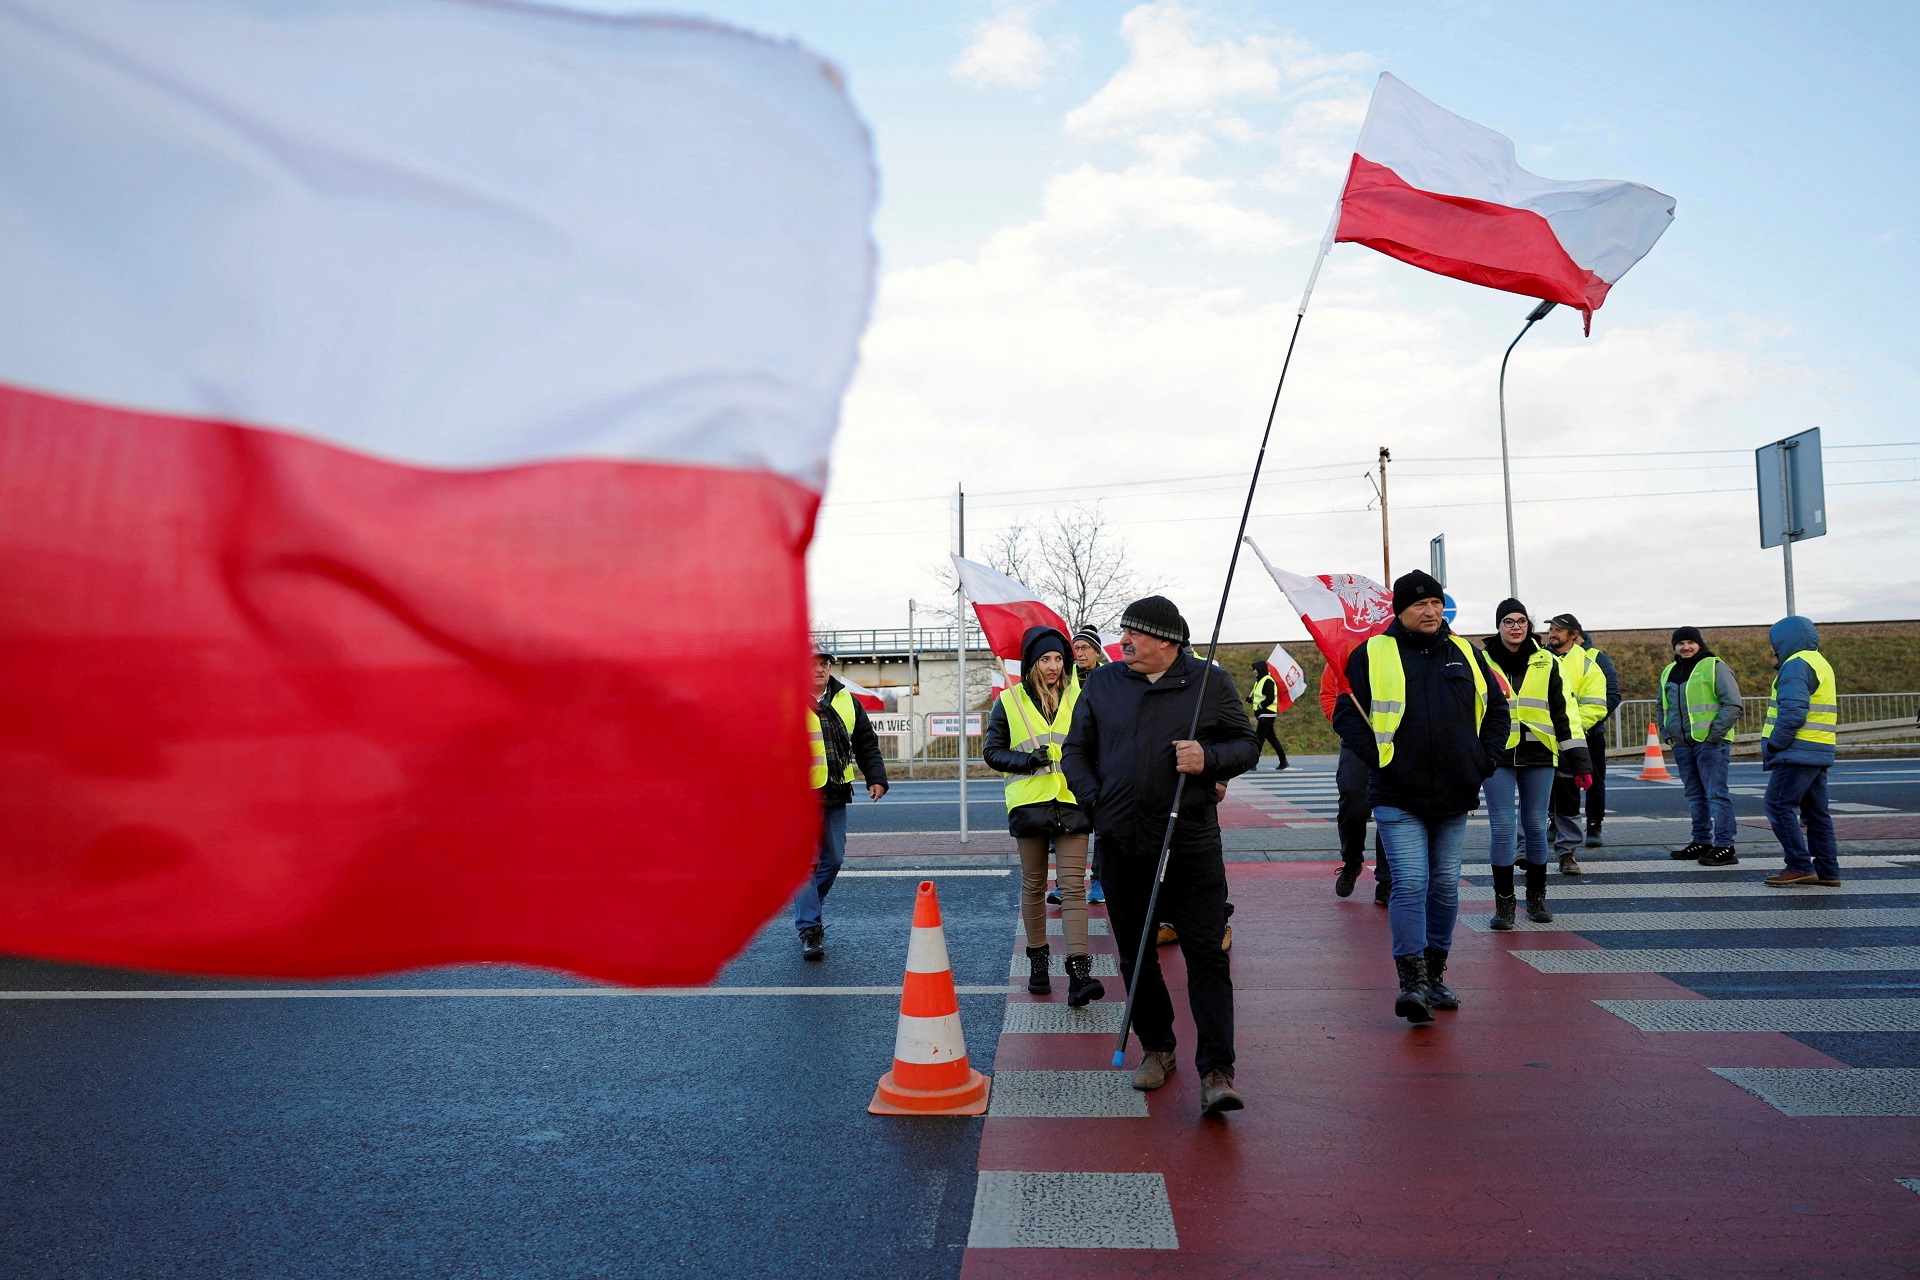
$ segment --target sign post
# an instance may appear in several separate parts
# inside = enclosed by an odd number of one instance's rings
[[[1445,537],[1444,533],[1431,538],[1429,546],[1430,554],[1430,573],[1444,588],[1447,584]]]
[[[1819,427],[1756,449],[1756,466],[1761,548],[1782,547],[1787,614],[1797,614],[1791,549],[1794,542],[1824,535],[1827,531],[1824,507],[1824,488]]]
[[[967,628],[967,605],[963,582],[956,571],[955,614],[956,627],[957,717],[964,717],[967,706],[966,668]],[[967,796],[967,738],[963,732],[957,739],[957,767],[959,802],[959,843],[969,843]],[[954,506],[954,555],[965,555],[965,513],[963,485],[957,485]]]

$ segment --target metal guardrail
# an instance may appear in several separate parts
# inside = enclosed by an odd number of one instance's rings
[[[813,632],[813,641],[818,648],[837,655],[862,655],[954,652],[957,640],[957,628],[908,628],[839,629]],[[988,645],[981,630],[970,626],[967,631],[969,651],[985,651]]]
[[[1920,745],[1920,692],[1874,694],[1842,694],[1838,697],[1840,726],[1873,725],[1873,732],[1860,734],[1857,741],[1872,740],[1876,746],[1897,745],[1909,739]],[[1647,725],[1657,718],[1657,703],[1651,699],[1623,700],[1604,727],[1609,754],[1644,751]],[[1743,697],[1743,712],[1733,731],[1737,744],[1740,739],[1756,740],[1764,727],[1768,697]],[[1902,724],[1913,727],[1910,736],[1899,732]]]

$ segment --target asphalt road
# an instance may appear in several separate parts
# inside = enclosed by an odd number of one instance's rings
[[[957,1276],[971,1207],[980,1120],[889,1120],[864,1113],[878,1076],[890,1063],[898,1000],[871,995],[0,1000],[0,1273],[10,1280],[189,1277],[781,1277]],[[803,964],[788,920],[776,920],[722,975],[718,986],[862,986],[900,983],[916,879],[846,878],[829,901],[829,959]],[[939,882],[958,983],[1004,985],[1015,909],[1010,877],[943,878]],[[241,989],[253,984],[171,978],[0,960],[0,990]],[[562,976],[501,966],[406,974],[346,988],[577,986]],[[1004,999],[961,996],[972,1059],[990,1071]]]

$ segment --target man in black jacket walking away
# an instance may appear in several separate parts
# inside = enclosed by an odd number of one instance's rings
[[[1181,653],[1189,628],[1172,602],[1156,595],[1130,604],[1121,621],[1123,660],[1092,671],[1081,691],[1061,763],[1079,804],[1092,811],[1101,847],[1108,909],[1126,980],[1140,967],[1132,1024],[1145,1053],[1133,1076],[1134,1088],[1158,1089],[1175,1069],[1173,1009],[1153,944],[1140,947],[1165,827],[1180,773],[1187,776],[1157,915],[1176,929],[1188,972],[1188,993],[1198,1036],[1195,1056],[1204,1114],[1240,1109],[1244,1104],[1234,1085],[1234,1018],[1229,956],[1224,947],[1227,890],[1215,786],[1248,771],[1258,759],[1259,746],[1232,682],[1217,666],[1209,674],[1195,738],[1187,738],[1207,662]]]
[[[1482,782],[1493,773],[1509,732],[1508,701],[1484,654],[1450,632],[1444,620],[1441,584],[1427,573],[1416,571],[1395,580],[1393,592],[1394,623],[1351,653],[1346,671],[1354,706],[1335,723],[1344,744],[1369,763],[1369,798],[1392,872],[1389,924],[1400,989],[1393,1012],[1415,1024],[1432,1021],[1432,1008],[1456,1009],[1459,997],[1442,982],[1458,912],[1458,890],[1467,814],[1480,806]]]

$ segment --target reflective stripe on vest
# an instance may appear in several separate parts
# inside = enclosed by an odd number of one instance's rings
[[[1684,685],[1683,694],[1686,702],[1688,735],[1693,742],[1705,742],[1721,706],[1717,692],[1714,667],[1721,660],[1709,654],[1697,662]],[[1663,732],[1668,725],[1670,676],[1677,663],[1670,663],[1662,671],[1659,681],[1659,723]]]
[[[1558,663],[1564,662],[1545,649],[1537,648],[1529,656],[1526,670],[1519,689],[1510,701],[1511,725],[1505,748],[1510,751],[1519,745],[1522,726],[1548,748],[1556,765],[1561,749],[1580,744],[1584,739],[1561,741],[1556,738],[1551,705],[1552,677]],[[1570,682],[1562,665],[1560,685],[1562,713],[1570,732],[1578,734],[1581,718],[1572,700]]]
[[[1027,693],[1024,683],[1015,683],[1001,694],[1000,702],[1005,711],[1010,736],[1009,749],[1015,751],[1045,751],[1053,763],[1041,772],[1025,775],[1008,775],[1005,787],[1005,799],[1008,810],[1050,800],[1071,804],[1077,803],[1058,765],[1078,698],[1079,683],[1068,679],[1053,720],[1049,722]]]
[[[854,779],[856,768],[851,751],[851,741],[856,720],[856,704],[850,691],[843,687],[832,699],[831,705],[844,725],[849,741],[849,758],[842,768],[841,777],[837,780],[844,783],[851,783]]]
[[[1383,634],[1371,637],[1366,643],[1371,702],[1368,716],[1378,751],[1378,763],[1383,768],[1390,764],[1394,755],[1394,738],[1405,712],[1406,682],[1397,639]],[[1459,636],[1448,636],[1462,653],[1473,676],[1476,691],[1475,726],[1477,731],[1484,720],[1487,697],[1486,679],[1471,645]]]
[[[1788,656],[1781,669],[1796,659],[1805,661],[1816,675],[1816,685],[1811,697],[1806,721],[1794,734],[1796,740],[1825,745],[1837,744],[1838,707],[1837,702],[1837,681],[1832,666],[1818,650],[1803,650]],[[1771,689],[1764,731],[1767,737],[1771,736],[1777,717],[1778,676],[1776,675]]]
[[[810,786],[814,789],[822,789],[827,781],[827,759],[821,723],[818,715],[809,707],[806,712],[810,747]]]

